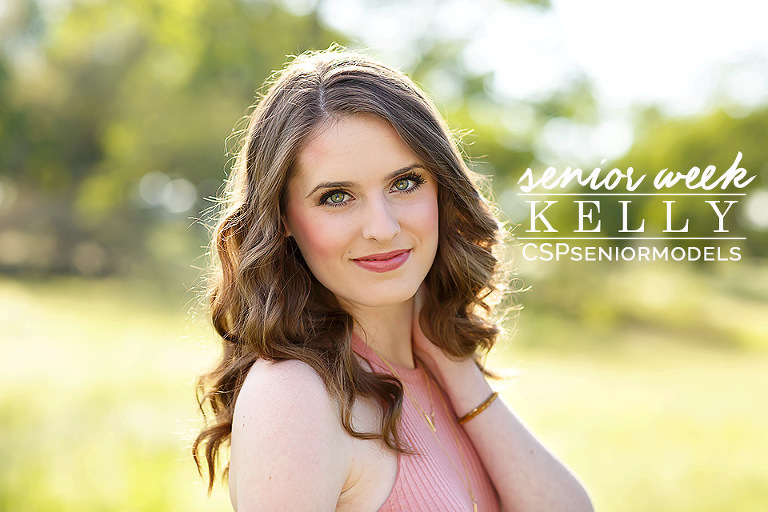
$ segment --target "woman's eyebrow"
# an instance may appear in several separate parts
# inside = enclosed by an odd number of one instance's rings
[[[351,188],[355,186],[356,182],[346,181],[337,181],[333,182],[322,182],[316,185],[309,194],[305,197],[308,198],[317,191],[321,189],[336,188]],[[388,181],[404,173],[416,168],[426,169],[421,164],[415,163],[399,169],[389,174],[385,177],[385,181]]]

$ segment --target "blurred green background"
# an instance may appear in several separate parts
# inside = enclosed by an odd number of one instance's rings
[[[744,156],[741,165],[757,177],[726,224],[742,247],[742,261],[722,263],[552,263],[515,261],[521,283],[532,287],[516,297],[524,307],[493,357],[496,364],[518,368],[522,375],[504,388],[504,397],[533,429],[583,480],[599,510],[646,511],[763,511],[768,500],[768,413],[765,406],[768,378],[768,107],[764,101],[723,94],[717,78],[735,74],[727,62],[713,63],[711,92],[700,108],[682,115],[667,105],[638,101],[624,106],[617,122],[592,74],[574,67],[537,94],[512,94],[502,85],[510,79],[493,66],[476,65],[483,22],[509,12],[540,21],[559,11],[547,2],[483,0],[467,10],[467,3],[422,0],[386,2],[223,0],[0,0],[0,459],[0,511],[229,510],[227,491],[219,487],[209,500],[189,455],[189,444],[200,424],[193,393],[194,377],[215,359],[218,345],[197,300],[206,263],[207,218],[236,149],[239,131],[255,90],[290,55],[336,42],[369,51],[406,70],[433,95],[452,127],[461,133],[476,169],[492,177],[493,191],[512,225],[526,219],[515,185],[527,167],[633,168],[651,175],[664,168],[687,171],[691,166],[728,168],[739,150]],[[673,224],[692,218],[691,236],[712,236],[699,201],[684,198]],[[766,58],[761,54],[741,63],[741,80],[766,85]],[[632,224],[657,210],[657,199],[638,196]],[[575,228],[576,216],[564,213],[551,218],[567,231]],[[511,61],[533,50],[521,46],[508,51]],[[519,77],[532,73],[521,59]]]

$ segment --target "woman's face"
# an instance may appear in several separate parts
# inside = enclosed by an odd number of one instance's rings
[[[310,270],[318,280],[337,297],[342,305],[376,307],[401,303],[413,297],[434,262],[438,241],[437,183],[389,123],[374,115],[346,115],[324,127],[299,153],[296,173],[288,183],[284,213],[288,234],[293,236]]]

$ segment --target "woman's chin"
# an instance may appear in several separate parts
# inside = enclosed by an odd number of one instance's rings
[[[416,293],[418,287],[413,289],[387,290],[371,290],[367,293],[353,296],[341,297],[337,296],[340,303],[346,308],[353,309],[362,307],[367,308],[381,308],[392,307],[409,303]]]

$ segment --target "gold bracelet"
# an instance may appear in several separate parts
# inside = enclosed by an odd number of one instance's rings
[[[482,412],[496,399],[498,395],[498,391],[494,391],[484,402],[460,418],[457,422],[462,425],[470,420]]]

